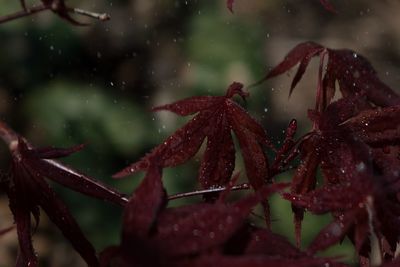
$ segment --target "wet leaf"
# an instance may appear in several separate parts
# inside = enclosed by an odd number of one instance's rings
[[[253,187],[257,189],[264,185],[268,177],[268,162],[263,150],[263,145],[272,146],[264,130],[247,112],[231,99],[235,94],[245,98],[248,94],[242,90],[243,85],[239,83],[233,83],[227,90],[226,96],[204,97],[193,97],[170,104],[154,108],[154,111],[167,110],[183,116],[196,113],[195,117],[161,144],[139,161],[134,163],[115,175],[114,177],[122,177],[148,168],[152,158],[156,156],[161,159],[161,167],[169,167],[181,164],[190,159],[199,149],[205,138],[207,138],[207,147],[201,163],[199,178],[201,185],[205,188],[225,185],[231,177],[234,167],[235,153],[231,131],[235,134],[238,139],[245,162],[246,172]]]
[[[317,89],[317,95],[316,106],[321,107],[318,111],[324,110],[330,102],[334,94],[336,80],[339,84],[339,89],[344,97],[356,96],[360,97],[364,94],[369,101],[379,106],[392,106],[400,103],[400,97],[390,88],[379,79],[374,69],[368,61],[362,56],[351,50],[344,49],[340,50],[326,48],[313,42],[306,42],[298,45],[289,52],[282,62],[272,69],[258,84],[268,79],[282,74],[290,69],[300,62],[299,68],[292,82],[290,93],[302,77],[311,58],[317,56],[321,56],[320,65],[320,85]],[[321,77],[324,64],[323,56],[326,52],[328,57],[325,74]]]
[[[10,201],[10,208],[13,214],[17,228],[20,250],[17,262],[17,266],[37,266],[38,262],[33,248],[31,238],[32,234],[31,213],[34,217],[37,225],[39,222],[39,207],[41,207],[55,225],[60,229],[63,234],[71,243],[75,249],[90,266],[98,266],[98,262],[95,250],[91,244],[84,236],[75,220],[64,203],[57,197],[55,193],[47,183],[44,178],[48,178],[60,183],[65,186],[87,195],[112,202],[119,205],[124,205],[127,201],[121,194],[114,190],[105,186],[91,178],[81,174],[55,161],[45,158],[57,158],[69,155],[81,149],[81,145],[68,149],[43,148],[39,149],[32,148],[22,137],[17,140],[10,146],[12,153],[12,165],[10,178],[4,186]]]
[[[145,177],[142,182],[131,197],[125,209],[124,218],[124,235],[136,234],[140,237],[148,236],[150,231],[153,227],[159,213],[166,204],[166,197],[161,178],[161,169],[155,165],[150,167]]]
[[[369,109],[361,112],[356,116],[351,118],[342,124],[341,126],[349,129],[359,138],[364,142],[372,146],[379,146],[379,147],[391,145],[400,145],[400,105],[399,105],[389,107]]]
[[[260,189],[257,194],[247,196],[233,203],[225,203],[221,200],[213,203],[202,203],[174,208],[167,208],[160,204],[161,194],[160,188],[161,178],[159,174],[152,173],[156,169],[150,169],[144,180],[134,193],[125,209],[123,237],[121,245],[117,248],[112,247],[104,251],[103,256],[107,262],[121,262],[122,266],[128,266],[139,263],[145,266],[178,266],[181,259],[196,257],[214,249],[222,249],[227,242],[231,242],[231,238],[244,227],[247,227],[246,221],[254,206],[269,196],[272,192],[283,190],[288,184],[276,184]],[[148,192],[156,180],[155,192]],[[130,249],[134,246],[135,250]]]

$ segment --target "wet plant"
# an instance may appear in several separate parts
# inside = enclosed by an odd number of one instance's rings
[[[272,68],[260,81],[246,88],[240,82],[233,82],[222,96],[195,96],[153,108],[154,112],[169,111],[181,116],[192,116],[188,122],[143,157],[115,174],[114,178],[120,179],[140,171],[145,172],[145,177],[136,189],[127,196],[57,161],[84,148],[80,145],[71,148],[35,147],[24,137],[16,133],[4,122],[0,122],[0,137],[8,146],[11,156],[10,171],[2,176],[1,185],[8,198],[16,226],[0,231],[1,236],[16,228],[19,244],[19,252],[15,266],[39,266],[31,239],[40,220],[40,208],[44,211],[89,266],[308,266],[347,266],[340,259],[320,257],[318,253],[348,238],[353,244],[361,266],[398,266],[397,247],[400,235],[400,96],[380,80],[377,73],[366,58],[354,51],[343,49],[332,49],[313,42],[304,42],[293,48],[276,67]],[[242,104],[250,95],[249,91],[269,79],[280,75],[299,65],[288,94],[294,90],[314,57],[320,59],[314,108],[305,111],[313,127],[305,134],[296,138],[297,120],[291,120],[283,136],[274,137],[283,141],[278,145],[274,144],[264,127],[246,111]],[[123,210],[121,243],[97,253],[91,243],[84,235],[65,205],[45,180],[51,180],[63,186],[91,197],[111,202]],[[205,143],[197,176],[201,189],[170,196],[163,185],[163,169],[187,163],[196,155]],[[274,193],[291,202],[293,213],[293,228],[296,234],[296,244],[292,244],[284,237],[271,231],[269,196]],[[302,222],[305,212],[333,215],[332,222],[320,230],[310,245],[304,249],[300,247]],[[62,1],[42,1],[41,7],[51,10],[71,23],[80,24],[68,15],[72,10]],[[177,207],[168,207],[174,199],[201,194],[203,202]],[[242,155],[247,182],[237,184],[240,173],[234,173],[237,153]],[[263,210],[264,226],[255,226],[251,221],[253,208],[260,204]],[[228,195],[237,189],[248,192],[235,201],[228,201]],[[277,176],[295,169],[289,183],[278,182]],[[327,10],[334,10],[328,1],[319,1]],[[318,170],[322,172],[322,183],[317,184]],[[33,12],[21,1],[23,12]],[[233,1],[228,1],[228,8],[232,10]],[[341,96],[333,101],[339,91]]]

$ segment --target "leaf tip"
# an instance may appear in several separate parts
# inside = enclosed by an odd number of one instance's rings
[[[233,8],[234,0],[227,0],[227,3],[226,3],[228,10],[232,13],[234,13]]]

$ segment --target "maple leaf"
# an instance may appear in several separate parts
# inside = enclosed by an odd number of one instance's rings
[[[167,110],[182,116],[196,114],[190,121],[139,161],[129,166],[118,173],[113,177],[123,177],[139,171],[148,169],[152,159],[156,157],[160,159],[162,167],[172,167],[183,163],[190,159],[199,149],[205,138],[207,138],[207,146],[201,164],[198,178],[202,187],[207,188],[224,185],[228,182],[233,172],[235,160],[235,150],[231,132],[235,134],[238,139],[243,157],[248,178],[252,186],[257,189],[263,186],[268,178],[268,162],[263,150],[263,145],[272,146],[262,126],[252,118],[248,114],[244,109],[232,100],[233,96],[238,95],[244,98],[249,95],[242,90],[243,85],[239,83],[233,83],[229,87],[225,96],[202,96],[189,98],[170,104],[154,108],[153,111]]]
[[[166,208],[165,190],[162,185],[160,158],[153,160],[144,179],[135,191],[126,206],[124,216],[122,239],[121,245],[117,247],[111,247],[105,250],[101,255],[102,262],[114,264],[120,266],[132,266],[132,264],[142,266],[178,266],[181,260],[206,253],[210,250],[222,247],[235,235],[244,224],[253,207],[270,194],[287,186],[286,184],[277,184],[261,188],[256,195],[250,195],[230,204],[226,204],[221,199],[213,203],[203,203],[175,208]],[[132,247],[136,248],[133,252]]]
[[[361,163],[354,160],[361,157],[353,152],[363,146],[362,151],[367,155],[371,155],[367,160],[372,160],[375,166],[379,166],[384,182],[393,184],[397,182],[399,170],[398,161],[394,156],[382,155],[382,151],[369,149],[366,145],[389,149],[388,146],[398,146],[400,133],[398,119],[400,96],[376,77],[376,72],[368,61],[363,57],[350,50],[336,50],[327,48],[312,42],[306,42],[298,45],[288,53],[284,60],[271,70],[260,82],[284,73],[299,63],[299,68],[294,76],[289,95],[301,79],[312,57],[319,56],[320,60],[315,108],[309,112],[309,117],[314,122],[313,130],[301,139],[299,147],[302,160],[295,173],[292,183],[292,194],[299,196],[310,195],[321,191],[314,191],[316,186],[316,169],[321,166],[326,183],[331,193],[320,193],[320,197],[331,194],[341,194],[330,186],[331,184],[356,183],[357,173],[351,165],[356,166]],[[365,209],[357,210],[353,208],[341,213],[347,221],[338,225],[345,225],[344,229],[332,239],[324,239],[324,235],[331,231],[331,226],[335,229],[337,222],[333,223],[321,232],[321,240],[327,241],[326,245],[320,245],[324,242],[318,242],[314,246],[321,249],[340,240],[346,234],[350,234],[358,250],[367,251],[365,242],[368,231],[368,225],[362,223],[366,213]],[[296,241],[300,244],[300,230],[304,211],[303,207],[311,208],[307,206],[296,206],[302,202],[292,200],[295,219]],[[392,248],[395,242],[391,236],[397,236],[397,231],[392,229],[381,235],[387,239]],[[360,196],[366,197],[363,193],[367,192],[372,196],[376,197],[377,192],[383,189],[371,182],[374,185],[364,192],[360,192]],[[336,81],[344,98],[334,103],[330,103],[335,93],[336,87]],[[341,201],[330,201],[345,209],[345,203],[358,203],[353,196],[353,201],[345,200],[342,196]],[[395,217],[393,213],[393,204],[389,203],[389,209],[383,209],[389,218]],[[369,179],[373,181],[377,168],[370,169],[371,175]],[[379,224],[398,225],[391,219]],[[355,221],[358,226],[355,231],[354,236],[351,232]],[[355,139],[360,140],[358,145],[353,145]],[[389,201],[380,198],[383,204]],[[326,208],[330,207],[325,200]],[[326,70],[324,71],[326,56]],[[347,167],[350,171],[344,172]],[[350,149],[342,146],[347,145]],[[333,211],[329,209],[324,212]]]
[[[316,173],[319,166],[323,167],[324,174],[327,178],[327,181],[334,182],[339,178],[336,177],[345,176],[341,173],[342,167],[338,162],[345,164],[349,162],[337,160],[334,155],[345,155],[352,152],[341,150],[343,144],[349,137],[349,131],[343,127],[339,127],[342,123],[356,114],[364,107],[364,101],[354,97],[340,100],[330,104],[326,110],[320,115],[313,115],[314,127],[315,129],[300,139],[297,149],[300,153],[301,159],[299,166],[297,168],[292,180],[291,191],[293,194],[302,195],[314,190],[316,186]],[[295,216],[294,219],[297,245],[300,245],[301,222],[303,218],[304,209],[293,205],[292,208]],[[340,150],[340,153],[333,153]]]
[[[399,163],[388,154],[380,175],[377,174],[376,166],[381,166],[382,162],[376,162],[386,158],[382,155],[376,156],[377,151],[373,152],[373,148],[368,147],[368,143],[376,145],[384,143],[394,145],[398,142],[398,126],[397,119],[398,105],[379,109],[371,109],[366,99],[361,96],[351,96],[332,103],[320,114],[312,115],[315,130],[307,134],[301,142],[299,148],[302,156],[302,160],[292,180],[292,194],[287,194],[286,198],[292,201],[295,215],[296,241],[300,243],[300,229],[304,208],[317,214],[329,212],[333,213],[335,220],[321,231],[309,248],[311,253],[324,249],[340,241],[347,235],[354,243],[360,255],[369,255],[369,236],[372,231],[391,246],[381,252],[393,255],[399,237],[398,224],[398,201],[396,196],[400,188],[392,185],[399,183]],[[322,168],[325,185],[315,190],[316,182],[316,172],[318,165]],[[380,139],[370,137],[379,136],[379,130],[383,133]]]
[[[343,125],[351,130],[356,136],[369,145],[375,147],[381,147],[391,145],[400,145],[400,105],[395,106],[393,106],[382,108],[375,108],[366,110],[361,112],[356,116],[351,118],[343,123]]]
[[[186,255],[195,254],[223,244],[240,229],[254,206],[260,202],[261,198],[256,195],[251,195],[231,204],[226,204],[221,202],[200,204],[187,207],[167,210],[161,214],[158,222],[157,235],[154,239],[155,245],[160,248],[159,250],[171,256]],[[282,188],[287,185],[275,184],[260,194],[263,198],[267,196],[272,192]]]
[[[386,173],[377,174],[371,150],[366,144],[352,137],[350,131],[346,139],[344,135],[338,142],[334,142],[334,146],[329,146],[330,141],[324,145],[328,146],[328,153],[321,152],[322,169],[326,180],[325,185],[317,189],[296,195],[290,194],[285,196],[297,205],[305,208],[313,213],[320,214],[331,212],[335,219],[319,233],[308,249],[312,253],[324,249],[340,241],[347,235],[354,243],[358,253],[367,257],[370,253],[369,236],[374,233],[382,243],[387,242],[388,247],[382,247],[382,255],[394,255],[397,243],[400,237],[400,221],[398,220],[400,203],[397,197],[400,188],[392,186],[399,182],[399,175],[388,177]]]
[[[393,200],[383,195],[381,191],[382,187],[377,186],[372,177],[367,175],[363,175],[364,180],[360,181],[352,181],[345,185],[327,185],[310,193],[300,197],[296,201],[302,202],[306,203],[305,207],[316,214],[321,214],[327,212],[333,212],[335,220],[321,230],[309,247],[311,254],[324,249],[336,243],[341,242],[346,235],[352,240],[358,253],[367,257],[370,253],[370,235],[376,235],[382,243],[386,242],[391,246],[387,248],[382,247],[382,255],[389,254],[393,255],[399,238],[399,230],[400,223],[397,218],[399,217],[398,203],[393,203]]]
[[[147,237],[152,229],[160,211],[166,206],[166,194],[161,181],[161,168],[155,166],[150,168],[139,187],[137,188],[126,206],[124,217],[124,221],[127,222],[125,227],[123,236],[127,236],[136,234],[140,237]]]
[[[280,173],[284,171],[288,164],[297,156],[299,151],[296,147],[296,143],[294,139],[294,135],[296,134],[297,128],[297,121],[294,119],[292,119],[289,124],[285,132],[285,137],[280,148],[276,152],[273,163],[270,169],[270,175],[273,176]]]
[[[321,214],[329,212],[333,212],[335,220],[321,231],[310,246],[309,249],[313,254],[318,250],[322,250],[342,240],[346,234],[350,232],[350,228],[354,226],[358,234],[363,233],[355,240],[357,252],[360,250],[369,233],[368,216],[366,206],[369,205],[369,199],[374,193],[374,186],[372,178],[369,174],[371,170],[368,166],[368,159],[364,155],[363,143],[356,143],[349,140],[341,140],[340,146],[335,150],[331,150],[330,157],[324,156],[322,160],[329,160],[323,164],[324,175],[327,175],[330,180],[335,180],[335,182],[327,183],[319,188],[310,190],[298,195],[287,195],[287,198],[297,205],[299,205],[316,214]],[[362,152],[360,153],[354,153],[358,147]],[[327,169],[329,165],[330,171],[328,175]],[[341,174],[339,177],[337,171]],[[336,166],[340,166],[339,170]]]
[[[89,177],[79,173],[53,160],[53,158],[63,157],[82,149],[82,146],[78,146],[68,149],[63,149],[47,148],[37,149],[30,147],[21,137],[9,143],[12,154],[12,164],[9,179],[3,182],[3,186],[9,198],[10,204],[10,208],[13,214],[16,225],[20,249],[20,253],[17,262],[17,266],[38,266],[37,258],[32,245],[31,238],[32,234],[31,219],[31,213],[36,221],[36,226],[39,222],[39,207],[41,207],[55,225],[56,224],[63,234],[71,243],[75,249],[90,266],[98,266],[98,262],[95,251],[90,242],[86,239],[75,220],[70,213],[66,205],[60,200],[52,189],[46,182],[44,178],[47,178],[86,195],[112,202],[119,205],[124,205],[127,201],[127,199],[114,190],[105,186]]]
[[[155,246],[159,247],[159,250],[170,256],[185,255],[190,255],[202,252],[214,247],[222,245],[228,241],[240,228],[246,220],[253,207],[273,192],[281,190],[287,186],[286,184],[274,184],[259,191],[257,195],[251,195],[243,198],[231,204],[227,204],[220,201],[213,203],[205,203],[173,209],[168,209],[161,213],[158,221],[157,234],[154,238]]]
[[[320,56],[320,64],[318,78],[318,85],[315,110],[322,112],[329,104],[335,93],[335,82],[338,82],[341,93],[345,97],[365,95],[370,102],[378,106],[391,106],[400,104],[400,96],[398,95],[378,78],[376,72],[368,61],[362,56],[351,50],[338,50],[326,48],[314,42],[306,42],[298,45],[289,52],[283,61],[271,70],[258,84],[268,79],[279,75],[287,71],[299,63],[300,64],[292,83],[290,93],[301,79],[312,57]],[[328,57],[325,74],[323,69],[326,55]]]

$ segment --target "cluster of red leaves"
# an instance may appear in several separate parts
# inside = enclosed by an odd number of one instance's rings
[[[345,266],[331,259],[317,258],[314,254],[348,237],[353,243],[363,266],[368,266],[371,249],[377,247],[384,266],[391,266],[400,236],[400,157],[400,97],[380,80],[366,59],[352,51],[328,49],[316,43],[308,42],[297,45],[281,63],[271,70],[262,81],[281,74],[299,64],[291,86],[290,94],[301,79],[312,57],[319,56],[320,60],[315,107],[307,112],[313,125],[310,132],[295,141],[297,122],[293,119],[287,128],[282,145],[277,148],[270,141],[263,127],[234,100],[234,96],[248,97],[241,83],[233,83],[224,96],[205,96],[193,97],[155,108],[154,111],[167,110],[182,116],[194,115],[192,119],[144,157],[116,174],[116,179],[142,170],[148,173],[129,199],[94,180],[69,168],[54,160],[80,150],[82,145],[68,149],[44,148],[36,149],[0,122],[0,135],[8,144],[12,153],[11,174],[2,180],[2,186],[10,200],[10,207],[15,219],[20,248],[17,266],[38,266],[31,240],[32,232],[31,214],[39,224],[39,206],[49,216],[89,266],[309,266]],[[91,244],[84,236],[67,208],[45,181],[46,177],[64,186],[89,196],[112,202],[124,207],[122,240],[120,245],[107,248],[101,254],[99,261]],[[334,220],[321,230],[306,251],[302,251],[269,230],[269,218],[268,195],[279,190],[293,205],[297,242],[300,242],[301,222],[306,209],[316,214],[332,213]],[[198,181],[203,189],[225,188],[218,194],[204,194],[205,203],[167,209],[169,197],[162,183],[162,169],[185,163],[197,153],[206,139],[206,145],[198,174]],[[238,141],[249,183],[255,192],[229,204],[225,200],[236,179],[231,179],[234,168],[236,151],[232,133]],[[294,165],[298,156],[300,160],[290,184],[290,193],[281,192],[287,185],[275,182],[275,176],[286,171],[288,164]],[[248,221],[253,207],[259,203],[263,205],[267,228],[257,228]],[[317,169],[322,170],[323,182],[317,187]],[[342,96],[339,100],[332,102],[338,86]],[[272,160],[266,156],[268,150],[273,156]]]
[[[35,148],[0,121],[0,136],[9,146],[12,158],[10,173],[1,177],[1,187],[8,196],[19,239],[19,253],[15,266],[39,266],[32,242],[32,234],[39,223],[40,207],[61,231],[89,266],[164,266],[168,267],[193,266],[239,267],[250,266],[346,266],[333,259],[318,258],[315,254],[348,237],[353,243],[362,266],[368,266],[372,250],[379,251],[377,256],[384,267],[398,266],[399,260],[395,254],[400,237],[400,96],[379,79],[374,69],[366,59],[351,50],[334,50],[312,42],[307,42],[298,45],[274,68],[259,83],[284,73],[299,64],[290,89],[290,94],[301,79],[312,57],[320,58],[315,106],[307,112],[313,126],[308,133],[296,140],[297,121],[290,122],[280,147],[274,147],[262,126],[245,111],[233,98],[239,95],[244,101],[248,94],[240,83],[230,85],[225,96],[197,96],[154,108],[153,111],[168,110],[182,116],[193,116],[191,120],[141,159],[113,176],[119,178],[141,171],[146,171],[146,176],[129,198],[89,177],[71,169],[55,160],[81,150],[82,145],[67,149],[47,148]],[[124,209],[123,224],[120,245],[106,248],[98,258],[92,245],[86,238],[66,206],[47,183],[46,178],[85,195],[114,203]],[[297,244],[300,243],[301,223],[306,210],[318,214],[330,213],[334,220],[322,229],[307,249],[303,251],[269,229],[269,216],[268,195],[277,191],[292,203]],[[200,149],[206,139],[206,145],[198,173],[199,184],[204,190],[204,202],[175,208],[168,208],[169,197],[163,185],[162,174],[164,168],[177,166],[190,160]],[[238,143],[249,183],[254,192],[230,203],[226,199],[237,179],[231,178],[235,167],[235,137]],[[73,10],[66,6],[63,0],[42,0],[42,10],[50,10],[73,24],[81,24],[69,16]],[[266,228],[254,227],[249,219],[253,208],[262,203],[266,220]],[[290,184],[290,192],[281,192],[289,185],[276,182],[275,175],[286,172],[288,165],[297,165]],[[327,0],[319,0],[330,12],[335,10]],[[339,100],[331,102],[338,88],[341,94]],[[317,185],[317,170],[322,172],[322,182]],[[21,0],[21,4],[26,13],[33,12]],[[226,2],[231,11],[234,0]],[[12,227],[0,231],[0,235],[7,233]],[[207,194],[217,188],[219,194]],[[268,151],[272,159],[266,157]]]
[[[298,242],[300,238],[300,225],[305,208],[317,214],[330,212],[335,220],[321,231],[309,248],[311,253],[324,249],[348,236],[353,243],[361,258],[368,259],[372,245],[378,246],[381,258],[387,260],[393,258],[400,235],[400,193],[398,185],[400,181],[400,97],[378,78],[375,71],[365,58],[349,50],[337,50],[329,49],[315,43],[308,42],[297,45],[276,68],[271,70],[265,80],[283,73],[299,63],[299,67],[292,83],[291,92],[301,78],[312,57],[320,56],[320,64],[315,108],[308,113],[314,129],[300,139],[298,148],[301,154],[301,161],[292,180],[291,194],[285,194],[286,198],[292,201]],[[323,185],[317,188],[317,173],[319,167],[323,172]],[[336,91],[336,81],[342,96],[340,100],[330,103]],[[377,244],[371,244],[371,237],[377,237]]]
[[[127,200],[123,195],[112,189],[87,176],[83,175],[56,161],[54,159],[66,156],[80,150],[84,146],[78,146],[68,149],[46,148],[35,149],[30,147],[21,137],[10,142],[10,149],[12,153],[12,163],[10,173],[8,177],[2,179],[1,184],[3,190],[7,193],[10,204],[10,208],[14,216],[17,230],[20,247],[20,251],[17,261],[16,266],[37,266],[38,264],[31,240],[32,231],[31,214],[36,222],[36,228],[39,223],[40,213],[39,206],[46,213],[51,221],[60,229],[63,234],[71,243],[75,249],[90,266],[98,266],[96,253],[90,242],[86,239],[75,220],[64,203],[60,200],[50,186],[46,183],[45,178],[52,180],[64,186],[73,190],[89,196],[114,203],[121,206],[125,205]]]
[[[253,207],[259,202],[266,199],[271,192],[285,188],[286,184],[277,184],[259,189],[258,194],[247,196],[233,203],[225,203],[224,199],[230,188],[226,189],[214,203],[202,203],[175,208],[166,208],[166,194],[161,180],[162,161],[153,158],[147,169],[147,174],[130,199],[125,209],[124,218],[124,226],[121,245],[116,247],[110,247],[101,254],[101,263],[105,266],[149,266],[181,267],[186,266],[303,266],[344,266],[329,259],[316,258],[301,251],[294,247],[281,236],[273,234],[270,230],[253,227],[246,221]]]
[[[292,200],[298,244],[300,240],[301,222],[305,208],[317,214],[330,212],[336,219],[320,232],[307,250],[309,256],[342,240],[346,235],[354,243],[363,263],[367,263],[372,245],[378,245],[383,260],[393,259],[400,232],[399,193],[398,189],[400,168],[399,154],[400,97],[380,80],[367,60],[350,50],[333,50],[308,41],[295,47],[279,65],[270,71],[263,80],[282,74],[294,66],[300,64],[292,83],[290,94],[302,77],[312,57],[320,56],[320,64],[315,108],[308,112],[313,125],[312,130],[297,141],[292,140],[296,130],[296,122],[292,121],[287,129],[285,140],[279,150],[274,148],[261,126],[231,99],[236,94],[246,97],[241,84],[232,83],[225,96],[217,97],[207,96],[190,98],[156,108],[153,111],[168,110],[183,116],[196,114],[189,122],[143,158],[115,175],[121,177],[145,169],[148,173],[141,187],[145,188],[147,179],[155,179],[154,166],[161,168],[174,166],[184,163],[196,153],[207,137],[207,146],[200,166],[198,179],[203,188],[210,188],[226,184],[230,179],[234,166],[235,152],[231,132],[236,135],[244,160],[246,171],[250,183],[257,192],[274,182],[274,178],[299,152],[301,159],[291,183],[291,193],[284,194],[285,198]],[[135,234],[124,233],[122,238],[143,244],[146,239],[151,249],[163,247],[155,250],[171,256],[180,251],[180,246],[172,247],[170,242],[186,244],[184,250],[190,250],[185,256],[196,256],[191,263],[195,265],[200,260],[201,264],[230,265],[234,262],[216,255],[211,261],[209,255],[204,259],[200,256],[202,251],[198,238],[190,239],[186,232],[199,230],[203,239],[210,232],[215,233],[215,226],[204,224],[203,228],[187,222],[197,222],[205,211],[207,218],[222,215],[217,212],[220,202],[204,204],[194,207],[182,207],[186,212],[168,223],[169,230],[163,230],[164,216],[175,209],[162,209],[163,197],[153,196],[157,201],[147,199],[146,203],[152,203],[152,218],[146,217],[147,224],[155,226],[146,230],[148,234],[145,238],[137,233],[141,228],[133,222],[139,218],[126,216],[124,225],[136,225],[132,230]],[[112,253],[119,263],[124,262],[128,266],[134,262],[140,262],[145,266],[153,264],[146,259],[129,258],[124,251],[133,245],[128,245],[123,241],[120,247],[114,249]],[[234,261],[241,266],[254,261],[243,252],[240,258],[236,257]],[[276,153],[271,166],[264,152],[266,146]],[[165,231],[172,232],[175,225],[177,237],[167,236],[162,241],[157,236]],[[343,97],[338,101],[331,103],[336,90],[336,81]],[[322,168],[323,185],[317,188],[317,168]],[[141,195],[148,195],[137,191],[129,203],[136,203]],[[132,204],[131,209],[136,210],[135,214],[144,214],[138,207],[144,205]],[[163,263],[174,266],[179,263],[164,259]],[[377,237],[378,244],[371,244],[371,237]],[[206,242],[207,249],[214,245],[213,240]],[[181,219],[188,224],[183,227],[178,223]],[[227,206],[220,211],[226,216]],[[138,256],[149,255],[143,250]],[[189,247],[193,243],[196,249],[192,251]],[[208,213],[204,206],[213,208]],[[182,241],[180,234],[184,235],[186,240]],[[168,244],[165,248],[160,242]],[[301,264],[296,260],[292,264]],[[175,252],[167,252],[169,248]]]

